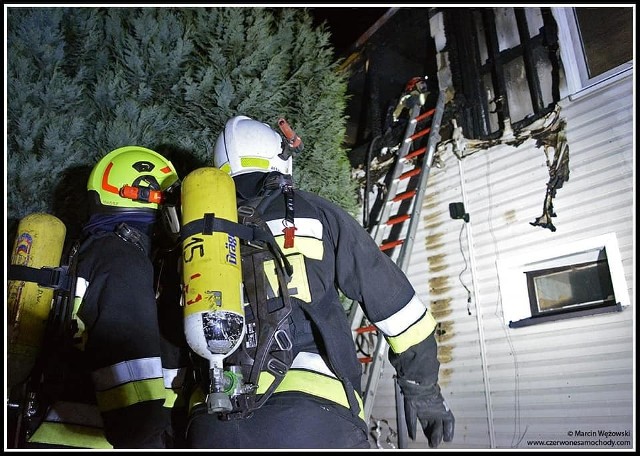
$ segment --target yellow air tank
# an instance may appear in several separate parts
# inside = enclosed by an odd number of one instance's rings
[[[25,381],[34,366],[42,345],[48,319],[54,295],[54,289],[40,286],[36,283],[18,280],[9,280],[7,290],[7,340],[8,344],[7,377],[8,386],[11,387]],[[34,213],[24,217],[19,223],[11,255],[11,264],[37,268],[59,267],[66,234],[66,228],[63,222],[55,216],[44,213]]]
[[[193,351],[210,362],[211,387],[207,401],[209,413],[232,410],[229,396],[225,393],[227,379],[223,370],[223,360],[241,346],[245,332],[245,321],[243,305],[242,274],[239,239],[225,232],[215,231],[209,234],[197,233],[186,237],[182,242],[184,318],[184,329],[187,342]],[[237,222],[235,183],[227,173],[212,167],[203,167],[193,171],[181,182],[182,226],[206,217]]]

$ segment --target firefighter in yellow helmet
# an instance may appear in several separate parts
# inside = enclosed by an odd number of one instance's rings
[[[228,120],[217,141],[214,151],[214,166],[230,173],[235,183],[238,205],[252,204],[266,222],[293,271],[288,286],[292,307],[288,325],[280,327],[282,341],[290,341],[291,359],[287,367],[279,366],[279,370],[286,372],[273,392],[258,409],[236,414],[212,413],[203,400],[192,400],[187,438],[189,448],[343,448],[370,448],[367,425],[364,420],[361,384],[362,368],[357,358],[349,322],[339,298],[339,291],[361,303],[369,320],[384,334],[390,346],[389,359],[397,372],[405,400],[410,437],[414,438],[418,418],[431,447],[453,440],[454,417],[440,393],[434,333],[436,322],[400,268],[380,250],[371,237],[353,217],[334,204],[314,194],[292,188],[292,156],[288,141],[268,125],[245,116],[238,116]],[[273,375],[259,376],[258,391],[266,391],[262,381],[273,379]],[[284,351],[290,348],[282,342],[277,349]]]
[[[74,331],[70,357],[60,369],[59,385],[49,385],[51,402],[37,427],[27,433],[27,447],[116,448],[171,448],[172,437],[170,409],[164,405],[172,405],[171,388],[180,384],[180,370],[163,367],[163,343],[159,328],[152,258],[152,242],[157,231],[160,209],[171,204],[172,193],[178,191],[180,183],[176,170],[169,160],[152,150],[138,146],[125,146],[109,152],[93,167],[87,186],[89,197],[89,219],[83,228],[83,237],[78,248],[75,290],[71,320]]]

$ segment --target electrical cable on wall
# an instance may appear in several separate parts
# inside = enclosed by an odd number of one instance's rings
[[[450,215],[452,219],[463,219],[464,223],[461,228],[459,234],[459,243],[460,251],[464,261],[464,269],[459,273],[458,277],[460,282],[467,292],[467,309],[468,315],[471,315],[470,305],[471,303],[471,292],[464,282],[461,276],[468,270],[468,264],[466,256],[465,256],[462,244],[462,234],[466,226],[466,224],[470,219],[469,214],[465,212],[464,205],[463,203],[458,202],[454,203],[449,203],[449,209]]]
[[[471,292],[462,279],[462,275],[467,271],[468,267],[468,263],[463,250],[462,243],[462,234],[466,226],[466,221],[462,226],[459,233],[459,241],[460,251],[464,261],[464,269],[459,273],[458,277],[460,282],[467,292],[467,309],[468,315],[471,315],[470,305],[471,303]]]

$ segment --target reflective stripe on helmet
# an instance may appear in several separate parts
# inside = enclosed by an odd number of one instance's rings
[[[241,157],[241,164],[243,168],[258,168],[260,169],[269,170],[270,166],[269,160],[263,158],[255,157]]]

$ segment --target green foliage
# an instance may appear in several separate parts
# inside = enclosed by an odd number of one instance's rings
[[[131,8],[109,7],[12,7],[7,9],[7,218],[15,220],[38,210],[55,214],[61,204],[72,204],[69,188],[80,189],[86,184],[86,171],[110,150],[134,143],[155,149],[172,159],[183,176],[196,166],[210,165],[215,141],[228,118],[242,113],[276,126],[277,118],[284,116],[305,142],[304,152],[294,159],[294,177],[297,187],[317,193],[356,213],[356,189],[342,142],[345,133],[346,75],[340,73],[332,55],[328,32],[324,27],[314,28],[310,17],[304,8],[206,7],[180,8],[158,7]],[[64,181],[76,177],[82,184]]]

